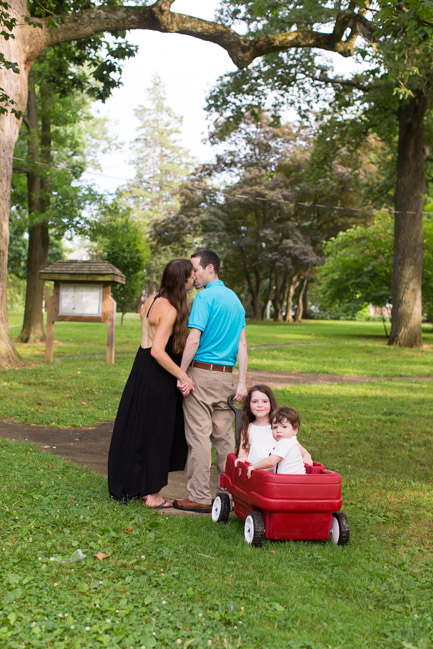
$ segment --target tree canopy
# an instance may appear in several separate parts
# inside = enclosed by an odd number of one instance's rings
[[[59,43],[84,40],[103,32],[117,33],[129,29],[145,29],[184,34],[217,44],[226,50],[239,69],[245,69],[259,56],[266,63],[287,52],[288,67],[278,68],[274,81],[276,86],[280,80],[293,80],[296,67],[305,61],[301,74],[307,86],[316,73],[326,72],[313,55],[313,50],[330,51],[346,57],[359,53],[377,78],[389,82],[396,102],[394,114],[398,124],[397,168],[394,198],[395,216],[392,344],[415,346],[421,345],[422,210],[425,190],[426,147],[424,123],[432,99],[431,56],[433,25],[430,18],[430,0],[413,0],[404,3],[394,0],[372,4],[370,0],[335,2],[283,2],[279,0],[244,1],[238,0],[221,0],[221,13],[215,21],[207,21],[170,11],[175,0],[159,0],[146,6],[127,6],[113,3],[97,6],[77,1],[65,6],[64,13],[40,6],[37,12],[24,0],[14,0],[13,5],[1,0],[1,42],[0,81],[2,108],[0,115],[0,363],[10,363],[15,355],[8,333],[6,307],[6,278],[8,235],[9,199],[13,151],[20,123],[15,117],[25,110],[28,73],[34,61],[42,52]],[[348,80],[363,89],[357,78]],[[15,115],[6,109],[7,104],[13,108]]]

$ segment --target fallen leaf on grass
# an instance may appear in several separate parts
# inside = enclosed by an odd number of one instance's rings
[[[133,527],[131,526],[129,527],[124,530],[126,532],[124,533],[128,533],[132,531],[133,531]]]
[[[104,554],[106,553],[99,552],[95,554],[94,557],[95,558],[101,561],[107,558],[109,558],[110,555]]]

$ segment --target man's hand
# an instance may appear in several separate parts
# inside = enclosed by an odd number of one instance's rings
[[[245,382],[241,381],[239,381],[236,388],[236,392],[234,397],[232,398],[236,401],[239,402],[243,402],[248,393],[247,387]]]

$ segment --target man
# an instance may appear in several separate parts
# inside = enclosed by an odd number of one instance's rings
[[[217,468],[220,473],[224,471],[227,454],[234,451],[234,439],[232,427],[233,415],[227,403],[228,396],[235,392],[235,400],[242,401],[247,394],[246,375],[248,361],[245,328],[245,311],[238,297],[218,277],[220,260],[212,250],[200,250],[192,255],[191,260],[194,270],[194,286],[205,289],[195,297],[188,324],[190,331],[182,358],[181,367],[194,381],[195,386],[192,392],[183,391],[184,399],[185,434],[189,449],[187,468],[188,481],[187,485],[188,499],[174,501],[173,506],[178,509],[202,513],[211,513],[212,499],[210,490],[211,440],[217,453]],[[236,391],[232,371],[238,355],[239,375]]]

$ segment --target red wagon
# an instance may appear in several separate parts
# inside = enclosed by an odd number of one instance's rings
[[[346,545],[349,541],[349,526],[347,518],[340,510],[342,503],[340,474],[331,470],[327,470],[323,464],[315,463],[311,466],[306,466],[306,475],[276,474],[261,470],[253,471],[250,478],[247,477],[248,462],[241,462],[235,467],[236,454],[228,454],[225,470],[220,477],[220,486],[228,492],[218,494],[213,503],[212,512],[212,521],[224,523],[228,521],[231,505],[228,493],[232,496],[235,514],[245,522],[244,529],[245,540],[255,546],[261,546],[265,538],[275,540],[330,540],[339,545]],[[229,404],[233,407],[230,398]]]

